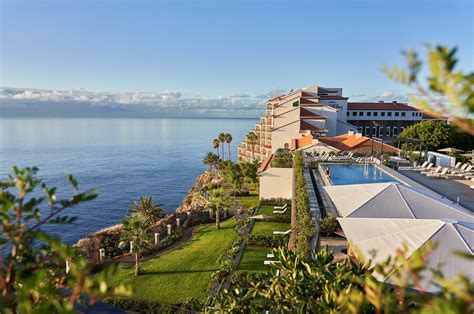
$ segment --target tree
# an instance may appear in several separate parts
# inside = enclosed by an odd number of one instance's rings
[[[153,196],[142,196],[137,200],[133,200],[129,211],[132,215],[136,215],[140,216],[145,224],[149,227],[153,226],[161,219],[161,215],[163,211],[162,204],[154,204]]]
[[[54,313],[73,313],[75,304],[80,304],[87,309],[105,297],[115,294],[130,294],[129,290],[122,285],[118,287],[112,287],[106,283],[113,274],[113,268],[108,268],[98,276],[92,277],[86,261],[78,256],[72,247],[64,245],[60,240],[49,235],[41,229],[46,224],[68,224],[74,221],[75,217],[63,215],[64,210],[70,210],[79,204],[96,198],[97,191],[79,192],[77,180],[71,175],[65,175],[72,186],[73,194],[69,199],[58,199],[55,187],[50,188],[37,176],[38,168],[20,168],[14,167],[6,182],[0,182],[0,245],[4,245],[8,251],[5,255],[0,250],[0,309],[7,313]],[[64,271],[66,263],[69,267],[68,272]],[[64,291],[70,291],[65,296]]]
[[[231,134],[227,133],[225,135],[225,140],[228,145],[228,160],[231,161],[231,152],[230,145],[233,139]]]
[[[206,208],[210,210],[215,213],[216,219],[216,229],[220,229],[220,215],[221,211],[226,210],[228,210],[232,205],[232,203],[230,199],[228,194],[226,193],[221,189],[215,189],[217,190],[212,190],[209,197],[209,200],[207,201]]]
[[[383,71],[387,74],[389,78],[407,86],[412,87],[417,95],[411,95],[410,100],[415,106],[427,111],[436,116],[448,116],[457,125],[463,130],[474,137],[474,72],[468,73],[454,70],[458,60],[456,56],[457,48],[451,48],[447,46],[437,45],[433,48],[431,45],[426,45],[427,54],[428,72],[427,83],[420,82],[419,77],[423,64],[416,50],[412,49],[403,53],[407,63],[407,68],[400,68],[394,65],[391,70],[384,66]]]
[[[143,250],[150,244],[149,235],[149,228],[141,216],[133,215],[128,217],[123,221],[122,230],[122,242],[120,243],[120,247],[123,247],[130,243],[131,247],[130,251],[134,254],[135,260],[135,276],[141,275],[140,259],[140,255]]]
[[[226,140],[226,136],[225,133],[221,133],[218,135],[218,139],[221,145],[222,149],[222,160],[226,159],[225,158],[224,147],[224,145],[223,145]]]
[[[257,144],[257,139],[258,141],[257,135],[253,132],[249,132],[246,139],[247,139],[247,144],[251,147],[252,153],[252,163],[254,160],[254,152],[256,144]]]
[[[410,138],[419,139],[423,141],[423,145],[425,149],[430,150],[436,150],[440,148],[444,148],[450,146],[453,140],[454,130],[453,126],[439,121],[432,121],[428,120],[426,121],[422,121],[413,125],[408,127],[397,136],[400,138]],[[402,144],[403,149],[414,150],[418,150],[420,145],[417,143],[406,143]]]
[[[203,163],[208,166],[209,166],[209,171],[212,172],[215,168],[219,161],[219,156],[211,152],[208,152],[204,158],[203,159]]]
[[[219,159],[219,147],[220,143],[219,139],[214,139],[213,142],[213,148],[216,149],[216,153]]]

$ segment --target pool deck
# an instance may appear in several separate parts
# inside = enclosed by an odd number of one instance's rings
[[[469,185],[470,183],[474,184],[472,181],[465,180],[454,178],[450,179],[436,178],[432,178],[422,175],[418,172],[407,170],[399,170],[396,172],[408,178],[418,185],[433,191],[442,196],[450,200],[454,203],[457,201],[458,195],[460,200],[460,205],[474,213],[474,191],[470,189]]]

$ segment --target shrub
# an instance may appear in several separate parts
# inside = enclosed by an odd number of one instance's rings
[[[325,236],[329,236],[333,234],[337,231],[341,229],[340,225],[335,217],[325,217],[321,219],[320,220],[320,231],[321,235]]]
[[[247,240],[247,244],[250,246],[257,247],[271,248],[283,246],[287,246],[289,239],[289,235],[273,235],[269,236],[263,235],[250,235]]]
[[[291,199],[281,198],[272,198],[268,199],[261,199],[260,202],[261,205],[280,205],[291,204]]]
[[[141,300],[133,298],[127,298],[111,297],[103,300],[108,304],[117,308],[134,312],[141,313],[150,313],[154,314],[169,313],[169,314],[176,313],[187,313],[186,309],[180,309],[177,305],[173,305],[161,303],[155,301]]]

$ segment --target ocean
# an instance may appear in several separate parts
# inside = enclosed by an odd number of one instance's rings
[[[232,160],[236,159],[238,145],[255,123],[255,119],[106,119],[30,118],[0,118],[0,181],[4,181],[14,165],[21,167],[35,166],[39,168],[38,176],[51,187],[58,186],[58,196],[71,196],[72,190],[64,175],[65,171],[72,174],[78,179],[80,191],[96,188],[99,193],[98,198],[69,210],[65,213],[79,218],[71,225],[46,225],[44,230],[59,236],[68,244],[72,244],[89,233],[120,222],[128,212],[132,200],[143,195],[153,195],[156,203],[162,204],[166,212],[174,211],[179,205],[196,178],[205,168],[201,161],[208,151],[215,151],[212,147],[212,141],[221,132],[232,134],[231,152]],[[227,143],[225,149],[227,157]]]

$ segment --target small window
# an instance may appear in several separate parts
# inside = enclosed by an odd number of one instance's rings
[[[381,112],[381,116],[385,116],[385,112]]]
[[[390,133],[391,129],[392,128],[388,127],[386,129],[386,136],[389,137],[390,137]]]
[[[370,127],[365,127],[365,135],[368,136],[370,131]]]
[[[378,116],[378,112],[374,112],[373,115],[374,116]]]
[[[363,127],[358,127],[357,130],[358,128],[358,133],[362,133],[363,129]]]
[[[293,101],[293,107],[298,107],[299,105],[299,101],[295,101],[294,103]]]
[[[347,112],[347,116],[349,116],[349,112]]]
[[[367,112],[367,116],[371,116],[372,113],[371,112]]]
[[[412,118],[415,114],[413,111],[411,115],[412,115]]]
[[[398,117],[399,116],[399,112],[395,112],[395,116]]]
[[[397,134],[397,127],[393,127],[393,136],[396,136]]]
[[[406,114],[407,113],[403,112],[402,111],[401,116],[405,116]]]
[[[383,135],[383,127],[379,127],[379,137],[382,137]]]
[[[377,132],[377,128],[375,127],[373,127],[372,130],[372,136],[376,136]]]
[[[363,116],[365,114],[362,112],[363,111],[359,112],[359,116]]]
[[[390,116],[388,117],[392,116],[392,112],[388,112],[387,115],[388,116]]]
[[[357,114],[357,112],[352,112],[352,116],[356,116]]]

